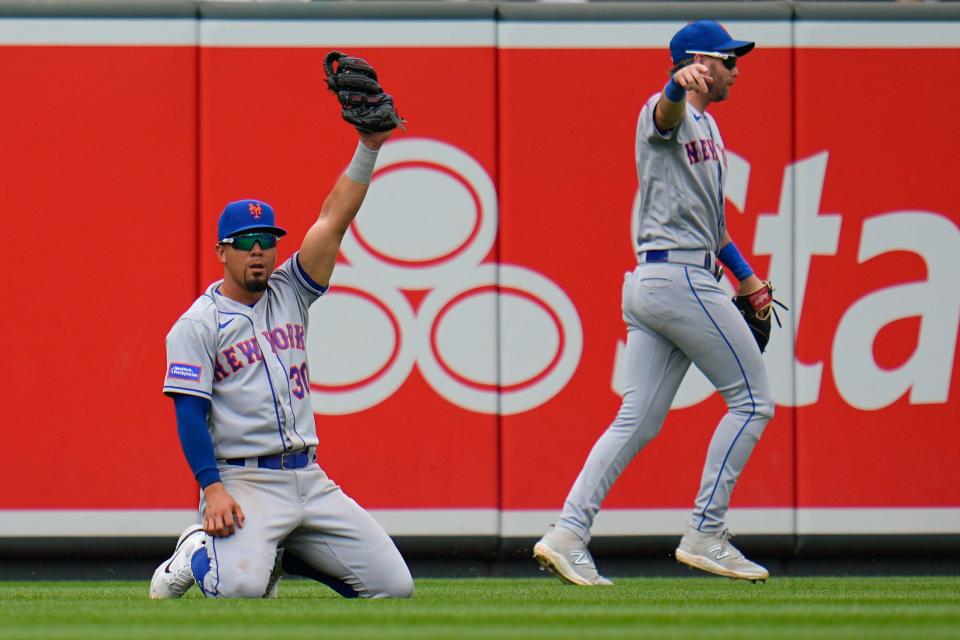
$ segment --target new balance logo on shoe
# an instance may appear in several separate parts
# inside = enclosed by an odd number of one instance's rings
[[[708,552],[710,552],[714,554],[716,560],[720,560],[730,555],[730,551],[725,551],[722,544],[719,544],[712,547],[708,548]]]
[[[614,583],[598,574],[593,560],[583,540],[573,532],[560,527],[553,527],[534,546],[533,555],[542,568],[550,571],[565,583],[584,586],[608,586]]]
[[[749,580],[756,582],[768,580],[769,573],[764,567],[747,559],[729,540],[732,535],[726,530],[718,532],[700,532],[689,526],[675,552],[675,558],[680,562],[693,568],[731,578]]]

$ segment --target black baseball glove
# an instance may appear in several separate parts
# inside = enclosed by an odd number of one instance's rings
[[[404,121],[396,112],[392,97],[383,91],[378,82],[377,73],[365,59],[349,56],[339,51],[331,51],[325,57],[324,66],[328,88],[335,93],[342,107],[342,117],[361,132],[368,133],[387,131],[399,127],[405,130]]]
[[[771,314],[776,319],[778,326],[782,326],[773,305],[776,304],[788,311],[786,306],[773,298],[773,285],[767,280],[763,287],[752,294],[734,297],[733,302],[743,316],[755,339],[762,354],[769,340],[771,331]]]

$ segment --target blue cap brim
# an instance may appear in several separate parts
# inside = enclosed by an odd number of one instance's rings
[[[719,52],[733,52],[738,57],[744,56],[753,50],[755,46],[754,42],[735,40],[731,40],[722,46],[715,49]]]
[[[253,224],[251,225],[245,226],[235,230],[226,237],[231,237],[245,233],[256,231],[271,233],[279,237],[286,235],[287,231],[282,228],[271,226],[266,226]]]

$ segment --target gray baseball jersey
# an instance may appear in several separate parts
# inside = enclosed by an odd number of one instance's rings
[[[719,423],[710,442],[698,492],[688,525],[702,532],[723,530],[731,492],[754,446],[773,414],[774,404],[759,349],[746,324],[714,276],[715,254],[725,233],[723,191],[726,163],[723,141],[712,118],[687,104],[685,117],[675,129],[661,134],[654,125],[654,112],[659,93],[642,108],[637,126],[636,161],[641,192],[639,215],[639,265],[626,275],[622,292],[622,310],[627,329],[623,402],[615,419],[594,446],[567,497],[559,523],[588,542],[593,521],[607,492],[634,456],[659,432],[682,380],[693,361],[726,400],[728,410]]]
[[[167,373],[162,391],[200,396],[212,400],[208,425],[222,483],[245,512],[245,525],[227,538],[206,537],[207,570],[196,577],[204,594],[215,597],[263,597],[276,560],[278,545],[303,561],[329,585],[339,584],[349,592],[362,597],[408,597],[414,587],[408,568],[395,545],[376,520],[340,489],[316,463],[315,447],[318,443],[309,391],[306,338],[310,306],[327,290],[316,285],[301,268],[296,254],[271,273],[265,293],[250,307],[220,294],[222,280],[213,284],[175,324],[167,337]],[[309,465],[290,469],[260,468],[260,457],[308,449]],[[200,512],[206,506],[201,492]]]
[[[637,125],[636,161],[640,184],[640,195],[638,241],[639,251],[658,249],[705,249],[714,253],[719,249],[725,230],[723,185],[726,178],[726,155],[722,138],[712,117],[687,105],[684,119],[671,131],[662,134],[655,127],[653,113],[660,94],[651,97],[642,110]]]
[[[221,281],[213,283],[176,323],[167,337],[167,372],[163,392],[197,395],[212,400],[209,425],[216,458],[225,459],[267,455],[314,446],[318,444],[310,398],[306,346],[309,306],[323,294],[302,272],[294,256],[278,267],[270,277],[267,292],[251,307],[220,294]]]

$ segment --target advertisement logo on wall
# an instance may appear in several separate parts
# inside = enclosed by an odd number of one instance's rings
[[[883,288],[864,295],[845,310],[835,329],[831,353],[834,384],[847,405],[862,410],[878,410],[887,407],[909,392],[909,404],[942,404],[948,401],[960,312],[960,290],[953,281],[960,268],[960,230],[947,216],[930,211],[902,210],[876,214],[865,220],[860,234],[857,258],[859,264],[887,252],[906,251],[921,256],[927,268],[927,280]],[[823,152],[787,165],[784,171],[778,211],[759,215],[753,246],[755,256],[771,256],[768,277],[776,286],[778,297],[791,303],[791,312],[782,315],[782,334],[795,338],[771,340],[765,359],[778,406],[806,406],[817,403],[823,381],[823,361],[800,363],[795,354],[795,340],[804,306],[811,260],[815,256],[833,256],[838,254],[842,215],[818,212],[830,154]],[[879,331],[895,321],[915,317],[922,319],[914,354],[893,370],[880,365],[874,355],[874,344]],[[728,149],[729,169],[726,198],[740,210],[744,211],[751,164]],[[685,378],[672,406],[680,409],[701,403],[715,392],[709,381],[693,365]],[[622,392],[623,341],[618,344],[611,386],[616,393]],[[720,284],[733,296],[733,284],[726,278]],[[634,201],[634,212],[638,205],[639,189]],[[635,215],[632,237],[636,237]]]
[[[311,390],[316,413],[333,415],[359,412],[380,403],[402,386],[415,365],[433,389],[451,403],[474,412],[507,415],[526,411],[546,403],[568,384],[582,353],[582,329],[577,309],[563,290],[541,274],[521,266],[486,261],[496,240],[498,220],[496,187],[487,172],[467,152],[439,140],[410,138],[385,145],[364,211],[342,243],[347,264],[338,265],[336,282],[324,304],[314,306],[310,317],[318,330],[310,332]],[[928,269],[928,281],[889,287],[864,296],[847,309],[835,331],[832,354],[836,388],[850,406],[863,410],[881,410],[909,392],[910,404],[946,403],[955,353],[941,345],[955,345],[960,309],[960,290],[950,286],[950,274],[959,271],[960,233],[948,217],[925,211],[896,211],[874,215],[863,224],[858,255],[860,263],[888,251],[910,251],[923,257]],[[818,211],[829,157],[825,151],[785,167],[778,212],[759,215],[752,253],[771,256],[769,276],[782,299],[792,302],[792,311],[782,317],[784,334],[796,336],[802,313],[811,258],[837,254],[842,216]],[[806,406],[817,402],[823,380],[823,362],[799,362],[793,340],[774,340],[766,357],[778,405]],[[876,334],[890,322],[916,316],[923,319],[914,355],[893,371],[878,365],[872,353]],[[749,184],[750,162],[732,151],[726,198],[743,211]],[[675,398],[674,409],[697,405],[715,393],[711,383],[693,366]],[[618,343],[611,388],[620,393],[623,342]],[[415,307],[410,292],[422,295]],[[721,284],[733,294],[730,281]]]
[[[582,329],[577,310],[564,291],[545,276],[522,266],[486,261],[496,240],[498,221],[497,195],[493,180],[476,160],[460,149],[441,141],[423,138],[408,138],[383,146],[363,212],[344,239],[341,252],[348,263],[337,266],[335,283],[322,304],[312,306],[308,348],[311,364],[311,389],[315,413],[344,414],[362,411],[386,399],[404,384],[414,365],[437,393],[457,406],[480,413],[508,415],[532,409],[550,400],[567,384],[578,365],[582,350]]]

